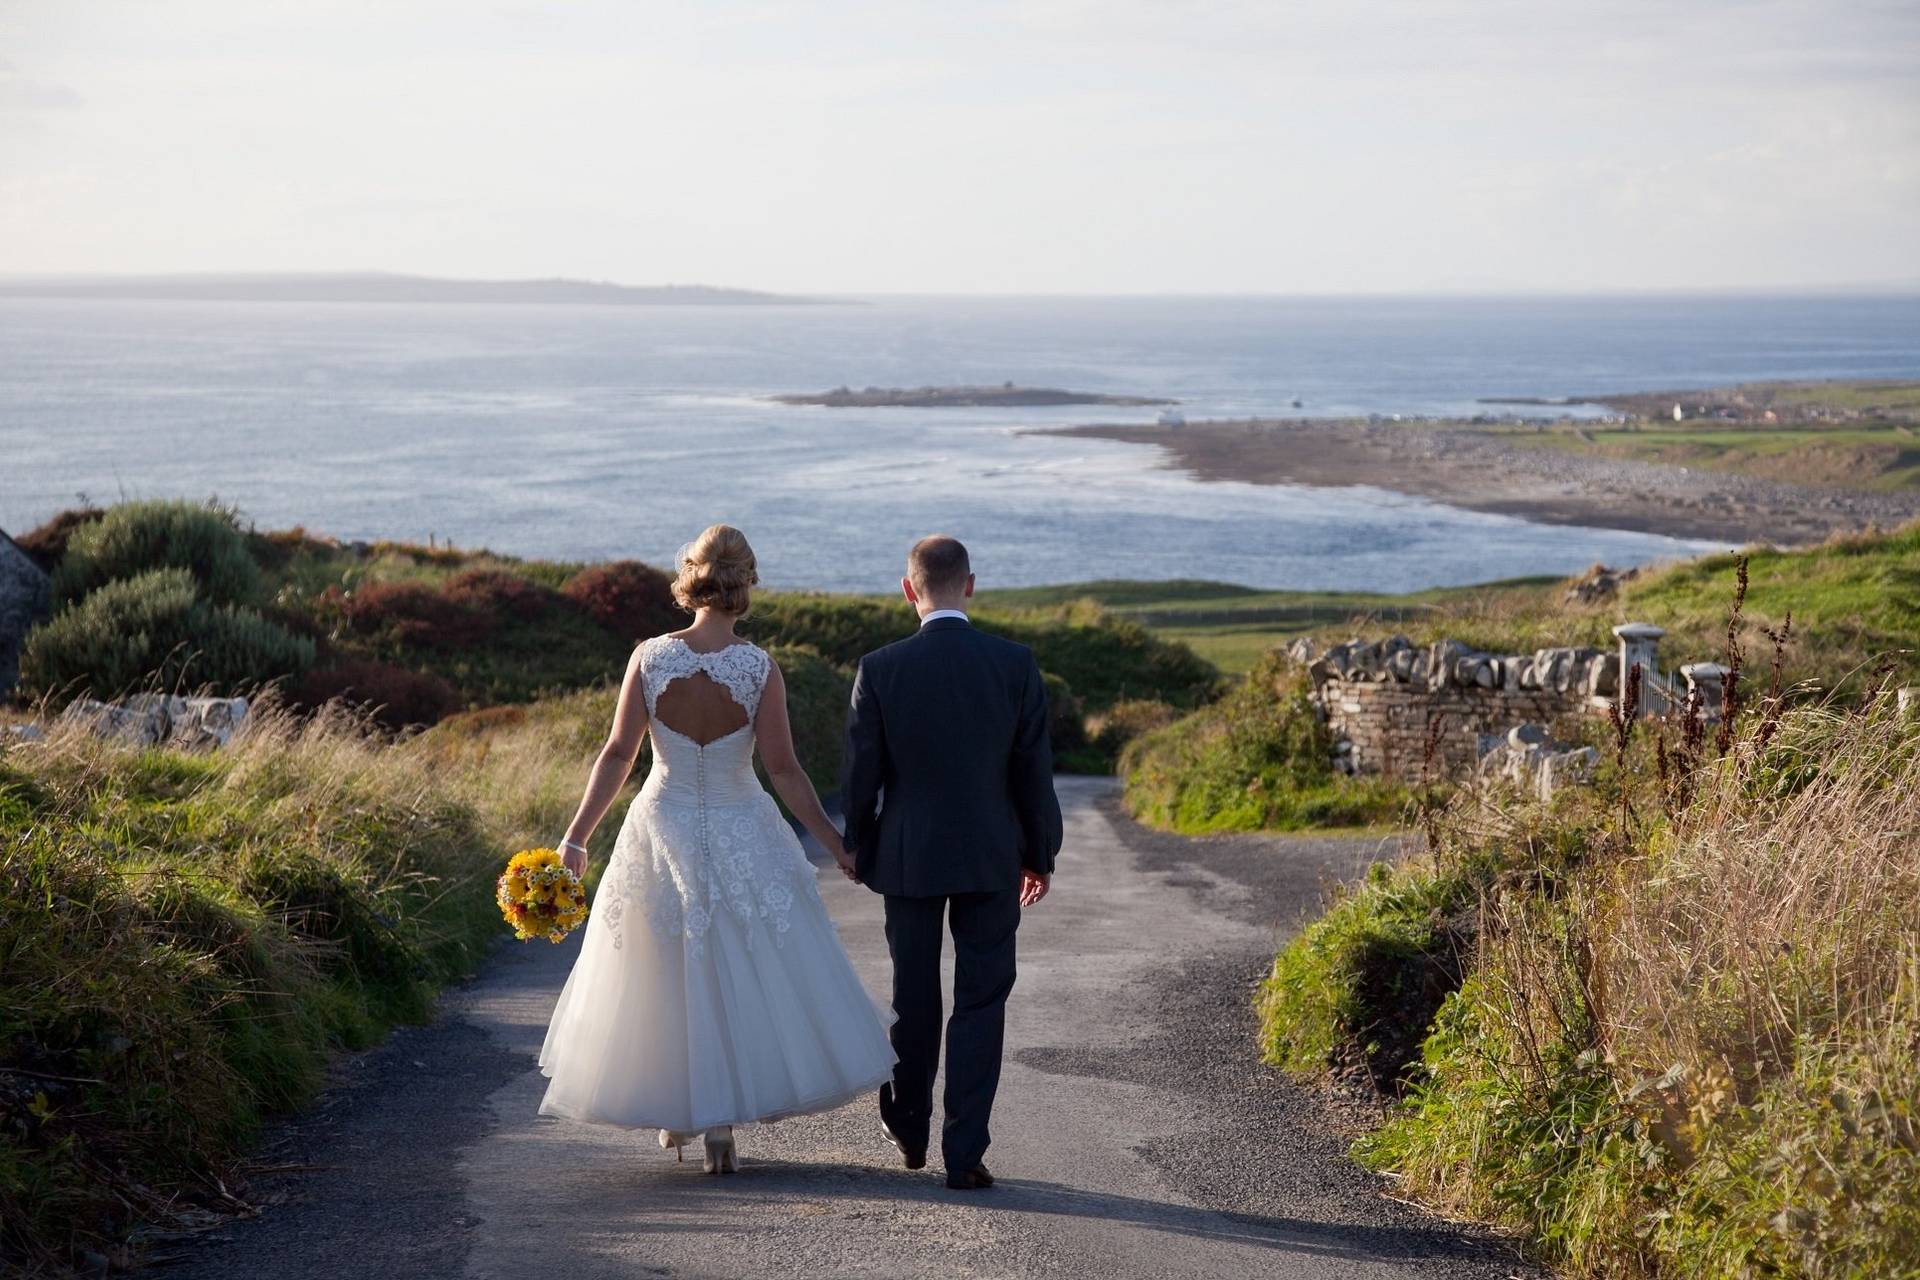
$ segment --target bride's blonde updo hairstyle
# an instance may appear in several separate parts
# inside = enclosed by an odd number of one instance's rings
[[[672,586],[673,599],[689,611],[708,608],[739,617],[748,611],[752,587],[758,582],[755,554],[742,532],[727,524],[714,524],[678,553],[678,575]]]

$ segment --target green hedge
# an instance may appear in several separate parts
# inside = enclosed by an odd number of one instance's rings
[[[1218,702],[1165,727],[1136,737],[1120,758],[1128,806],[1144,822],[1188,833],[1376,824],[1396,820],[1404,810],[1408,794],[1403,786],[1379,779],[1351,779],[1336,774],[1331,765],[1331,743],[1311,704],[1305,674],[1292,669],[1283,655],[1269,654],[1246,680]]]
[[[243,607],[213,604],[199,597],[196,580],[185,568],[158,569],[99,587],[30,633],[21,660],[21,686],[29,694],[59,704],[85,693],[106,699],[147,688],[173,689],[209,687],[225,694],[304,672],[314,663],[315,645]]]
[[[100,518],[73,529],[54,579],[56,600],[74,603],[111,582],[132,578],[158,568],[178,568],[190,573],[203,595],[217,604],[247,604],[261,599],[263,579],[233,512],[217,506],[171,500],[126,502],[108,509]]]

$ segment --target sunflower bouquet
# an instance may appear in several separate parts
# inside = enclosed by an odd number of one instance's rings
[[[504,917],[521,941],[544,936],[549,942],[559,943],[588,917],[586,892],[580,877],[566,867],[558,851],[548,848],[536,848],[515,853],[497,882],[496,898]]]

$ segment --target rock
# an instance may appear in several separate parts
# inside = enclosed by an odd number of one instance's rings
[[[1300,637],[1292,642],[1287,648],[1287,654],[1292,661],[1302,666],[1308,666],[1313,662],[1316,652],[1316,647],[1311,637]]]
[[[81,725],[95,736],[134,745],[156,745],[167,736],[168,718],[164,709],[147,706],[119,705],[88,699],[79,699],[69,705],[62,714],[63,720]]]
[[[1569,581],[1563,594],[1563,603],[1571,605],[1594,605],[1615,598],[1623,584],[1636,578],[1640,572],[1638,568],[1612,569],[1596,563],[1584,574]]]
[[[1488,659],[1480,662],[1473,671],[1473,683],[1480,687],[1493,688],[1500,684],[1500,661],[1496,659]]]
[[[9,697],[18,683],[18,662],[29,630],[50,615],[51,607],[51,583],[46,572],[4,532],[0,530],[0,699]]]
[[[1545,727],[1537,724],[1526,723],[1515,726],[1509,730],[1505,739],[1509,744],[1517,748],[1541,744],[1549,742],[1549,734]]]
[[[152,693],[135,695],[118,704],[82,699],[70,704],[61,718],[84,725],[95,736],[137,745],[157,745],[165,743],[188,748],[224,746],[232,740],[247,716],[249,705],[246,698],[186,697]]]
[[[1542,803],[1550,802],[1556,790],[1561,787],[1590,781],[1598,756],[1598,751],[1590,746],[1577,749],[1545,753],[1537,766],[1537,792]]]
[[[40,725],[32,723],[22,723],[5,726],[4,730],[0,730],[0,737],[16,742],[36,742],[43,741],[45,737],[44,731]]]

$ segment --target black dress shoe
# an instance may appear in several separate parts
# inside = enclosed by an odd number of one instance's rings
[[[950,1170],[947,1175],[946,1184],[949,1189],[970,1190],[991,1188],[995,1180],[984,1165],[979,1165],[969,1169]]]
[[[916,1143],[902,1133],[907,1127],[904,1118],[894,1104],[891,1084],[882,1085],[879,1096],[879,1106],[883,1132],[900,1153],[907,1170],[918,1170],[924,1168],[927,1161],[927,1141],[923,1138]]]

